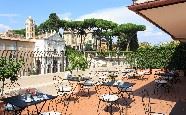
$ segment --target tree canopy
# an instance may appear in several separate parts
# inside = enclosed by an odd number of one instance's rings
[[[120,25],[114,22],[102,19],[93,19],[95,18],[89,19],[85,19],[81,21],[72,21],[62,20],[58,17],[56,13],[51,13],[48,18],[47,20],[42,23],[37,27],[36,28],[36,35],[39,34],[52,31],[50,30],[54,31],[59,32],[59,29],[63,29],[69,31],[70,31],[75,35],[80,37],[81,39],[80,48],[84,48],[81,46],[86,43],[83,43],[88,32],[92,32],[93,36],[96,40],[96,51],[97,49],[97,40],[99,40],[100,42],[100,46],[98,47],[101,47],[101,41],[103,39],[103,38],[107,40],[107,44],[109,48],[109,50],[112,50],[113,38],[116,38],[117,40],[117,44],[120,50],[128,50],[135,51],[139,46],[138,42],[137,33],[139,31],[143,31],[147,28],[143,25],[139,25],[130,23],[124,24],[120,24]],[[17,33],[25,35],[25,31],[24,29],[22,30],[16,30],[16,34]]]
[[[137,50],[139,46],[138,42],[137,33],[139,31],[143,31],[147,28],[143,25],[138,25],[130,23],[126,23],[128,24],[122,24],[120,25],[116,28],[114,30],[115,35],[118,36],[118,45],[121,51],[122,50],[133,51]]]

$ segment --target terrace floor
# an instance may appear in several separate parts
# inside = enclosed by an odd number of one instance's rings
[[[128,103],[127,105],[124,99],[119,99],[118,104],[119,102],[119,107],[114,107],[113,110],[113,115],[145,115],[144,107],[142,101],[142,90],[146,89],[149,92],[151,104],[151,108],[153,112],[157,112],[164,113],[167,115],[169,114],[172,108],[173,108],[177,101],[182,100],[186,100],[186,84],[185,86],[186,81],[186,77],[182,77],[180,82],[174,85],[173,89],[171,89],[169,93],[164,91],[163,89],[158,92],[159,93],[154,94],[154,79],[155,79],[153,75],[147,75],[145,76],[149,79],[147,80],[126,79],[122,79],[125,81],[130,81],[128,82],[136,83],[133,90],[134,94],[134,98],[131,100],[127,99],[127,95],[125,99],[129,102]],[[66,105],[65,108],[63,103],[58,103],[54,101],[49,104],[49,101],[44,105],[43,112],[48,111],[57,111],[62,113],[62,115],[80,115],[84,114],[93,115],[107,115],[111,114],[108,112],[111,110],[106,111],[106,103],[101,101],[99,109],[98,108],[100,95],[105,94],[109,92],[108,87],[103,87],[96,93],[93,87],[91,90],[91,97],[83,96],[83,94],[78,94],[79,100],[74,103],[73,98],[68,105],[68,108]],[[35,109],[35,106],[30,106],[28,109],[29,110],[31,111]],[[112,88],[112,93],[117,93],[117,89],[116,88]],[[22,115],[27,114],[27,110],[26,108],[22,113]],[[48,90],[53,90],[53,87],[48,87],[47,91]],[[57,100],[65,97],[59,97],[54,100]],[[37,106],[42,106],[42,104],[41,104]]]

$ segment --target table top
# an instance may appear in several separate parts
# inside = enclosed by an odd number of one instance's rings
[[[23,96],[19,95],[15,96],[2,99],[2,101],[5,101],[3,102],[8,103],[17,107],[22,108],[26,108],[28,106],[34,105],[45,101],[48,100],[56,98],[58,96],[47,95],[49,94],[43,94],[43,95],[42,99],[41,96],[39,100],[39,98],[33,96],[33,98],[31,102],[25,102],[25,100]]]
[[[169,82],[165,80],[164,80],[155,80],[155,82],[161,84],[165,84]]]
[[[161,76],[161,78],[169,80],[172,80],[173,78],[173,76]]]
[[[100,96],[100,99],[107,102],[113,102],[117,100],[118,100],[119,97],[117,95],[111,94],[104,94]]]
[[[157,75],[164,76],[174,76],[174,73],[170,72],[164,73],[166,72],[159,72],[161,73],[157,73]]]
[[[117,86],[120,88],[129,88],[133,86],[134,84],[135,86],[135,83],[125,82]]]
[[[86,86],[91,86],[95,83],[91,80],[85,80],[87,81],[83,82],[83,85]]]
[[[173,107],[170,113],[170,115],[186,115],[186,101],[180,101],[176,102],[176,103],[174,107]]]
[[[147,72],[143,71],[140,71],[142,72],[137,72],[137,74],[142,75],[143,75]]]
[[[125,82],[118,80],[114,80],[116,81],[111,81],[105,82],[101,85],[110,86],[117,86],[122,83],[123,83]]]
[[[46,112],[40,114],[42,115],[62,115],[60,114],[62,113],[58,112],[50,111],[52,112]]]
[[[120,88],[128,88],[133,86],[134,85],[136,84],[134,83],[125,82],[119,81],[108,81],[110,82],[103,83],[103,85],[110,86],[116,86]]]

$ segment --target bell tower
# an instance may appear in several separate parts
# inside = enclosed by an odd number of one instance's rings
[[[31,16],[29,16],[25,23],[26,29],[26,39],[35,39],[35,23]]]

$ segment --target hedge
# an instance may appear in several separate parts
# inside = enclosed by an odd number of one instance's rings
[[[141,47],[136,51],[129,54],[126,56],[128,57],[126,61],[131,64],[133,65],[135,64],[138,68],[142,68],[142,69],[146,68],[150,68],[154,69],[159,68],[179,69],[186,69],[186,47],[185,43],[170,42],[170,43],[163,44],[156,46],[149,46]]]

